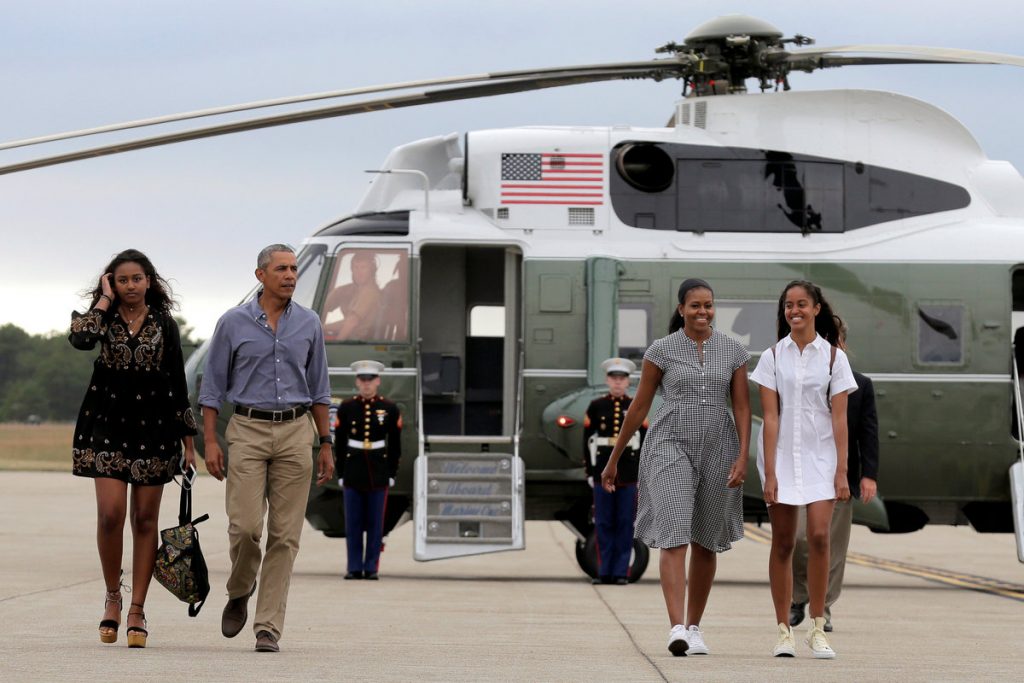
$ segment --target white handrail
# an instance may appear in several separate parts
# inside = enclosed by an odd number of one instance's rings
[[[1015,344],[1011,344],[1015,402],[1017,422],[1017,438],[1020,462],[1024,465],[1024,434],[1024,407],[1021,402],[1020,380],[1016,354]]]

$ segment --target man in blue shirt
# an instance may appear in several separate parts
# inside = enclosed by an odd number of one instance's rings
[[[221,317],[211,339],[199,397],[203,409],[205,462],[208,472],[220,481],[227,477],[226,510],[229,521],[231,571],[226,585],[229,599],[222,616],[222,633],[229,638],[238,634],[246,623],[248,598],[255,592],[257,571],[262,575],[254,620],[257,652],[278,652],[289,583],[303,525],[312,468],[311,447],[318,434],[317,483],[321,485],[333,477],[333,454],[328,422],[330,391],[322,326],[317,314],[291,301],[298,275],[296,253],[286,245],[274,244],[259,252],[255,274],[263,287],[254,299],[230,310]],[[231,456],[227,468],[216,435],[217,415],[225,399],[235,407],[225,435]],[[260,542],[266,513],[268,539],[265,556],[261,554]]]

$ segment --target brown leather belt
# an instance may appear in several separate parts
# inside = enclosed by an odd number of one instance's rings
[[[265,420],[275,422],[284,422],[293,420],[307,413],[309,409],[305,404],[288,409],[279,411],[274,411],[251,408],[240,406],[235,406],[234,413],[254,419]]]

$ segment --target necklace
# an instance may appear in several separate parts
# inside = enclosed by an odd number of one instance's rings
[[[134,323],[148,311],[148,306],[144,306],[133,318],[129,319],[122,310],[117,311],[124,322],[130,331]],[[128,312],[130,313],[134,311],[135,306],[128,308]]]

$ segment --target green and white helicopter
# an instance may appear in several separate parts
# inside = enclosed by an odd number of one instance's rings
[[[1024,510],[1024,454],[1014,432],[1021,411],[1012,343],[1016,313],[1024,313],[1024,179],[1009,163],[989,160],[962,124],[932,105],[896,94],[869,90],[791,91],[788,75],[826,68],[891,64],[1024,64],[1022,57],[962,50],[885,45],[818,46],[753,17],[733,15],[710,20],[652,60],[468,75],[244,104],[10,143],[5,148],[313,100],[340,100],[326,106],[107,145],[0,167],[0,174],[190,140],[332,117],[617,79],[679,79],[684,93],[666,127],[535,127],[471,131],[415,141],[391,150],[354,213],[317,230],[302,243],[296,301],[319,312],[325,328],[333,392],[339,400],[354,393],[350,362],[369,358],[385,363],[382,390],[404,413],[402,470],[388,500],[387,531],[411,516],[415,525],[415,558],[425,560],[523,548],[525,519],[561,520],[577,533],[580,566],[595,573],[590,491],[583,480],[582,414],[590,400],[603,392],[600,361],[612,355],[640,358],[652,340],[665,333],[681,279],[700,275],[716,287],[717,328],[741,341],[755,356],[774,341],[777,294],[787,281],[802,277],[820,284],[849,325],[852,365],[875,380],[880,420],[880,501],[856,507],[855,519],[879,531],[908,532],[929,524],[970,524],[979,531],[1014,531],[1015,510],[1019,545]],[[312,487],[306,518],[331,537],[344,533],[340,489]],[[372,292],[378,313],[370,325],[345,324],[347,302],[359,288]],[[766,517],[757,478],[751,472],[745,488],[745,513],[752,521]],[[204,347],[187,364],[192,395],[202,381]],[[639,579],[648,563],[647,548],[636,545],[630,579]]]

